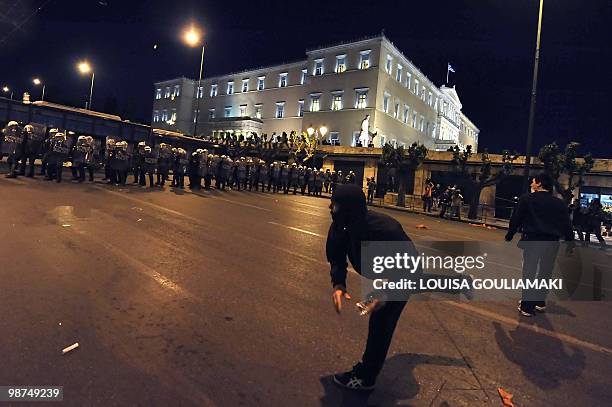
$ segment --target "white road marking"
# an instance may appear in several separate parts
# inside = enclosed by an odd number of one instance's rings
[[[310,235],[319,237],[323,238],[324,236],[319,234],[302,229],[285,225],[280,224],[275,222],[270,221],[267,223],[282,227],[292,230]]]

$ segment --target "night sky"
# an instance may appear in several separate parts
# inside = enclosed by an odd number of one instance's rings
[[[27,90],[38,96],[41,90],[30,83],[36,75],[47,83],[46,100],[83,107],[89,91],[89,78],[80,76],[74,65],[81,59],[87,58],[96,70],[93,109],[118,114],[133,121],[150,122],[154,82],[179,76],[196,77],[199,67],[199,50],[187,48],[180,41],[181,28],[193,21],[205,29],[206,45],[204,68],[205,76],[217,75],[245,69],[304,59],[306,49],[378,34],[384,28],[386,36],[438,86],[445,81],[447,61],[457,70],[450,82],[456,86],[466,114],[481,129],[480,146],[496,153],[505,147],[523,152],[526,138],[537,22],[538,0],[517,0],[339,1],[253,1],[105,0],[0,0],[0,86],[8,85],[19,93]],[[612,0],[545,0],[538,106],[536,115],[535,148],[552,141],[563,143],[573,140],[583,143],[582,152],[592,151],[597,157],[612,157],[611,113],[607,97],[612,92]]]

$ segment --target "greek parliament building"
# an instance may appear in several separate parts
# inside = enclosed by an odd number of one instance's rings
[[[477,150],[479,130],[462,111],[462,106],[455,87],[438,87],[383,35],[375,37],[307,51],[305,60],[203,79],[199,90],[196,81],[184,77],[155,83],[152,127],[194,134],[195,117],[198,113],[197,137],[208,136],[218,132],[269,134],[296,131],[300,132],[311,126],[316,129],[324,125],[328,128],[327,139],[331,145],[354,146],[360,133],[362,119],[369,115],[369,130],[378,134],[374,141],[376,147],[389,143],[396,145],[407,145],[417,141],[432,150],[447,150],[449,146],[472,146]]]

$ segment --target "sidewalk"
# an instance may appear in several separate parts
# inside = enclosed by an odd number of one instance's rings
[[[391,204],[386,204],[383,202],[376,203],[376,202],[369,204],[369,206],[379,207],[381,208],[399,211],[418,214],[432,217],[439,218],[439,213],[436,211],[429,213],[424,211],[420,209],[405,207],[399,207],[395,205]],[[484,222],[480,220],[473,220],[465,218],[461,218],[460,220],[447,218],[446,219],[467,223],[481,225],[503,229],[508,229],[509,221],[504,219],[493,218],[485,220]]]

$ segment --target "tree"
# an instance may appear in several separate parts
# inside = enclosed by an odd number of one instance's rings
[[[428,151],[426,147],[415,142],[407,150],[403,146],[395,147],[389,144],[385,144],[383,148],[382,160],[385,165],[396,170],[399,184],[397,206],[405,207],[406,178],[410,172],[413,172],[422,165],[427,156]]]
[[[553,143],[546,145],[540,149],[538,156],[544,167],[544,172],[548,174],[554,181],[554,188],[562,197],[567,204],[570,204],[572,199],[575,188],[583,185],[583,176],[593,168],[594,162],[591,154],[586,154],[581,162],[577,161],[578,154],[577,153],[580,143],[575,142],[571,142],[567,144],[563,153],[555,141]],[[564,187],[559,180],[562,174],[568,175],[568,182],[567,187]],[[578,179],[574,179],[577,175]]]
[[[477,216],[478,208],[480,201],[480,196],[484,188],[497,184],[503,179],[514,171],[514,161],[519,157],[517,152],[510,153],[507,149],[502,151],[502,162],[501,167],[494,175],[492,171],[493,164],[486,149],[481,154],[480,168],[478,174],[472,174],[469,170],[468,163],[469,159],[472,155],[472,146],[468,145],[462,152],[458,146],[448,149],[454,153],[451,162],[454,168],[462,180],[468,184],[473,192],[469,205],[468,218],[474,220]]]

